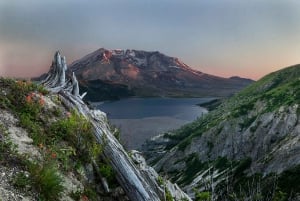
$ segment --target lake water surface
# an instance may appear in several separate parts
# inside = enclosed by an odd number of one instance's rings
[[[207,110],[195,104],[211,101],[215,98],[130,98],[128,99],[123,99],[118,101],[106,102],[98,105],[97,108],[105,112],[112,123],[121,130],[121,141],[127,149],[137,149],[148,139],[154,136],[170,130],[176,129],[185,124],[191,122],[205,113],[207,113]]]

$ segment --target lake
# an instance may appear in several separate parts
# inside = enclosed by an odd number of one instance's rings
[[[111,123],[120,129],[121,133],[121,142],[127,150],[135,149],[139,149],[142,144],[148,139],[164,132],[178,128],[187,123],[191,122],[206,113],[207,113],[207,109],[197,106],[196,104],[207,102],[212,100],[215,98],[131,98],[127,99],[123,99],[118,101],[106,102],[97,105],[97,108],[105,112]]]

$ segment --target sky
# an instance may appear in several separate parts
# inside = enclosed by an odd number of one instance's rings
[[[0,76],[23,77],[30,77],[37,76],[48,71],[55,51],[59,50],[66,56],[68,64],[102,47],[109,49],[132,49],[154,51],[159,51],[167,55],[177,57],[191,67],[206,73],[227,77],[235,75],[254,79],[258,79],[269,73],[288,66],[300,63],[300,0],[294,0],[105,0],[0,0]]]

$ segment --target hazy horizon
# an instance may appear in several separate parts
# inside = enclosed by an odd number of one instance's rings
[[[186,1],[172,0],[132,0],[128,1],[114,0],[107,1],[93,0],[87,2],[78,0],[53,0],[49,1],[29,0],[20,1],[12,0],[8,1],[0,1],[0,76],[29,77],[37,76],[48,71],[54,52],[59,49],[66,56],[68,64],[102,47],[109,49],[133,49],[151,51],[159,51],[169,56],[177,57],[191,67],[206,73],[225,77],[238,76],[256,79],[281,68],[300,63],[300,2],[295,0],[268,0],[264,1],[256,0],[243,2],[236,0],[192,0]]]

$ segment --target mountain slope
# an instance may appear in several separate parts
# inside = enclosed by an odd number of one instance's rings
[[[70,65],[70,71],[75,72],[82,87],[89,89],[91,85],[96,86],[90,83],[96,80],[114,85],[114,89],[118,88],[124,92],[123,95],[150,96],[188,96],[192,97],[207,96],[228,96],[240,90],[252,82],[252,80],[235,77],[228,79],[207,74],[194,70],[176,58],[167,56],[158,52],[151,52],[132,50],[107,50],[102,48],[76,61]],[[95,92],[90,98],[95,99],[100,99]],[[115,85],[122,85],[118,87]]]
[[[158,171],[166,173],[174,181],[182,185],[192,195],[197,196],[206,191],[215,196],[214,199],[221,200],[227,199],[232,200],[254,200],[254,196],[260,196],[260,200],[287,200],[290,196],[291,200],[298,200],[300,191],[299,187],[300,177],[300,111],[299,107],[300,99],[300,64],[269,74],[226,101],[202,118],[174,132],[157,137],[148,143],[145,147],[145,151],[150,161]],[[199,192],[195,194],[193,189],[197,188]],[[230,195],[236,197],[230,199]]]
[[[43,200],[48,201],[67,200],[71,201],[84,200],[110,200],[119,199],[124,201],[128,199],[123,190],[117,181],[111,166],[105,161],[98,156],[104,148],[96,142],[90,122],[89,122],[77,113],[66,108],[58,94],[51,94],[42,87],[30,82],[0,78],[0,84],[0,186],[0,197],[2,201],[19,200]],[[103,177],[108,186],[101,185],[99,181],[104,181]]]
[[[68,77],[65,72],[67,68],[64,57],[60,55],[60,52],[56,52],[50,69],[44,80],[37,84],[27,81],[0,78],[0,193],[0,197],[2,201],[19,200],[43,200],[47,201],[66,200],[110,200],[154,201],[165,200],[191,200],[178,186],[159,176],[154,169],[148,166],[138,151],[126,152],[115,136],[116,129],[112,129],[109,124],[105,113],[88,107],[82,100],[80,93],[76,76]]]

